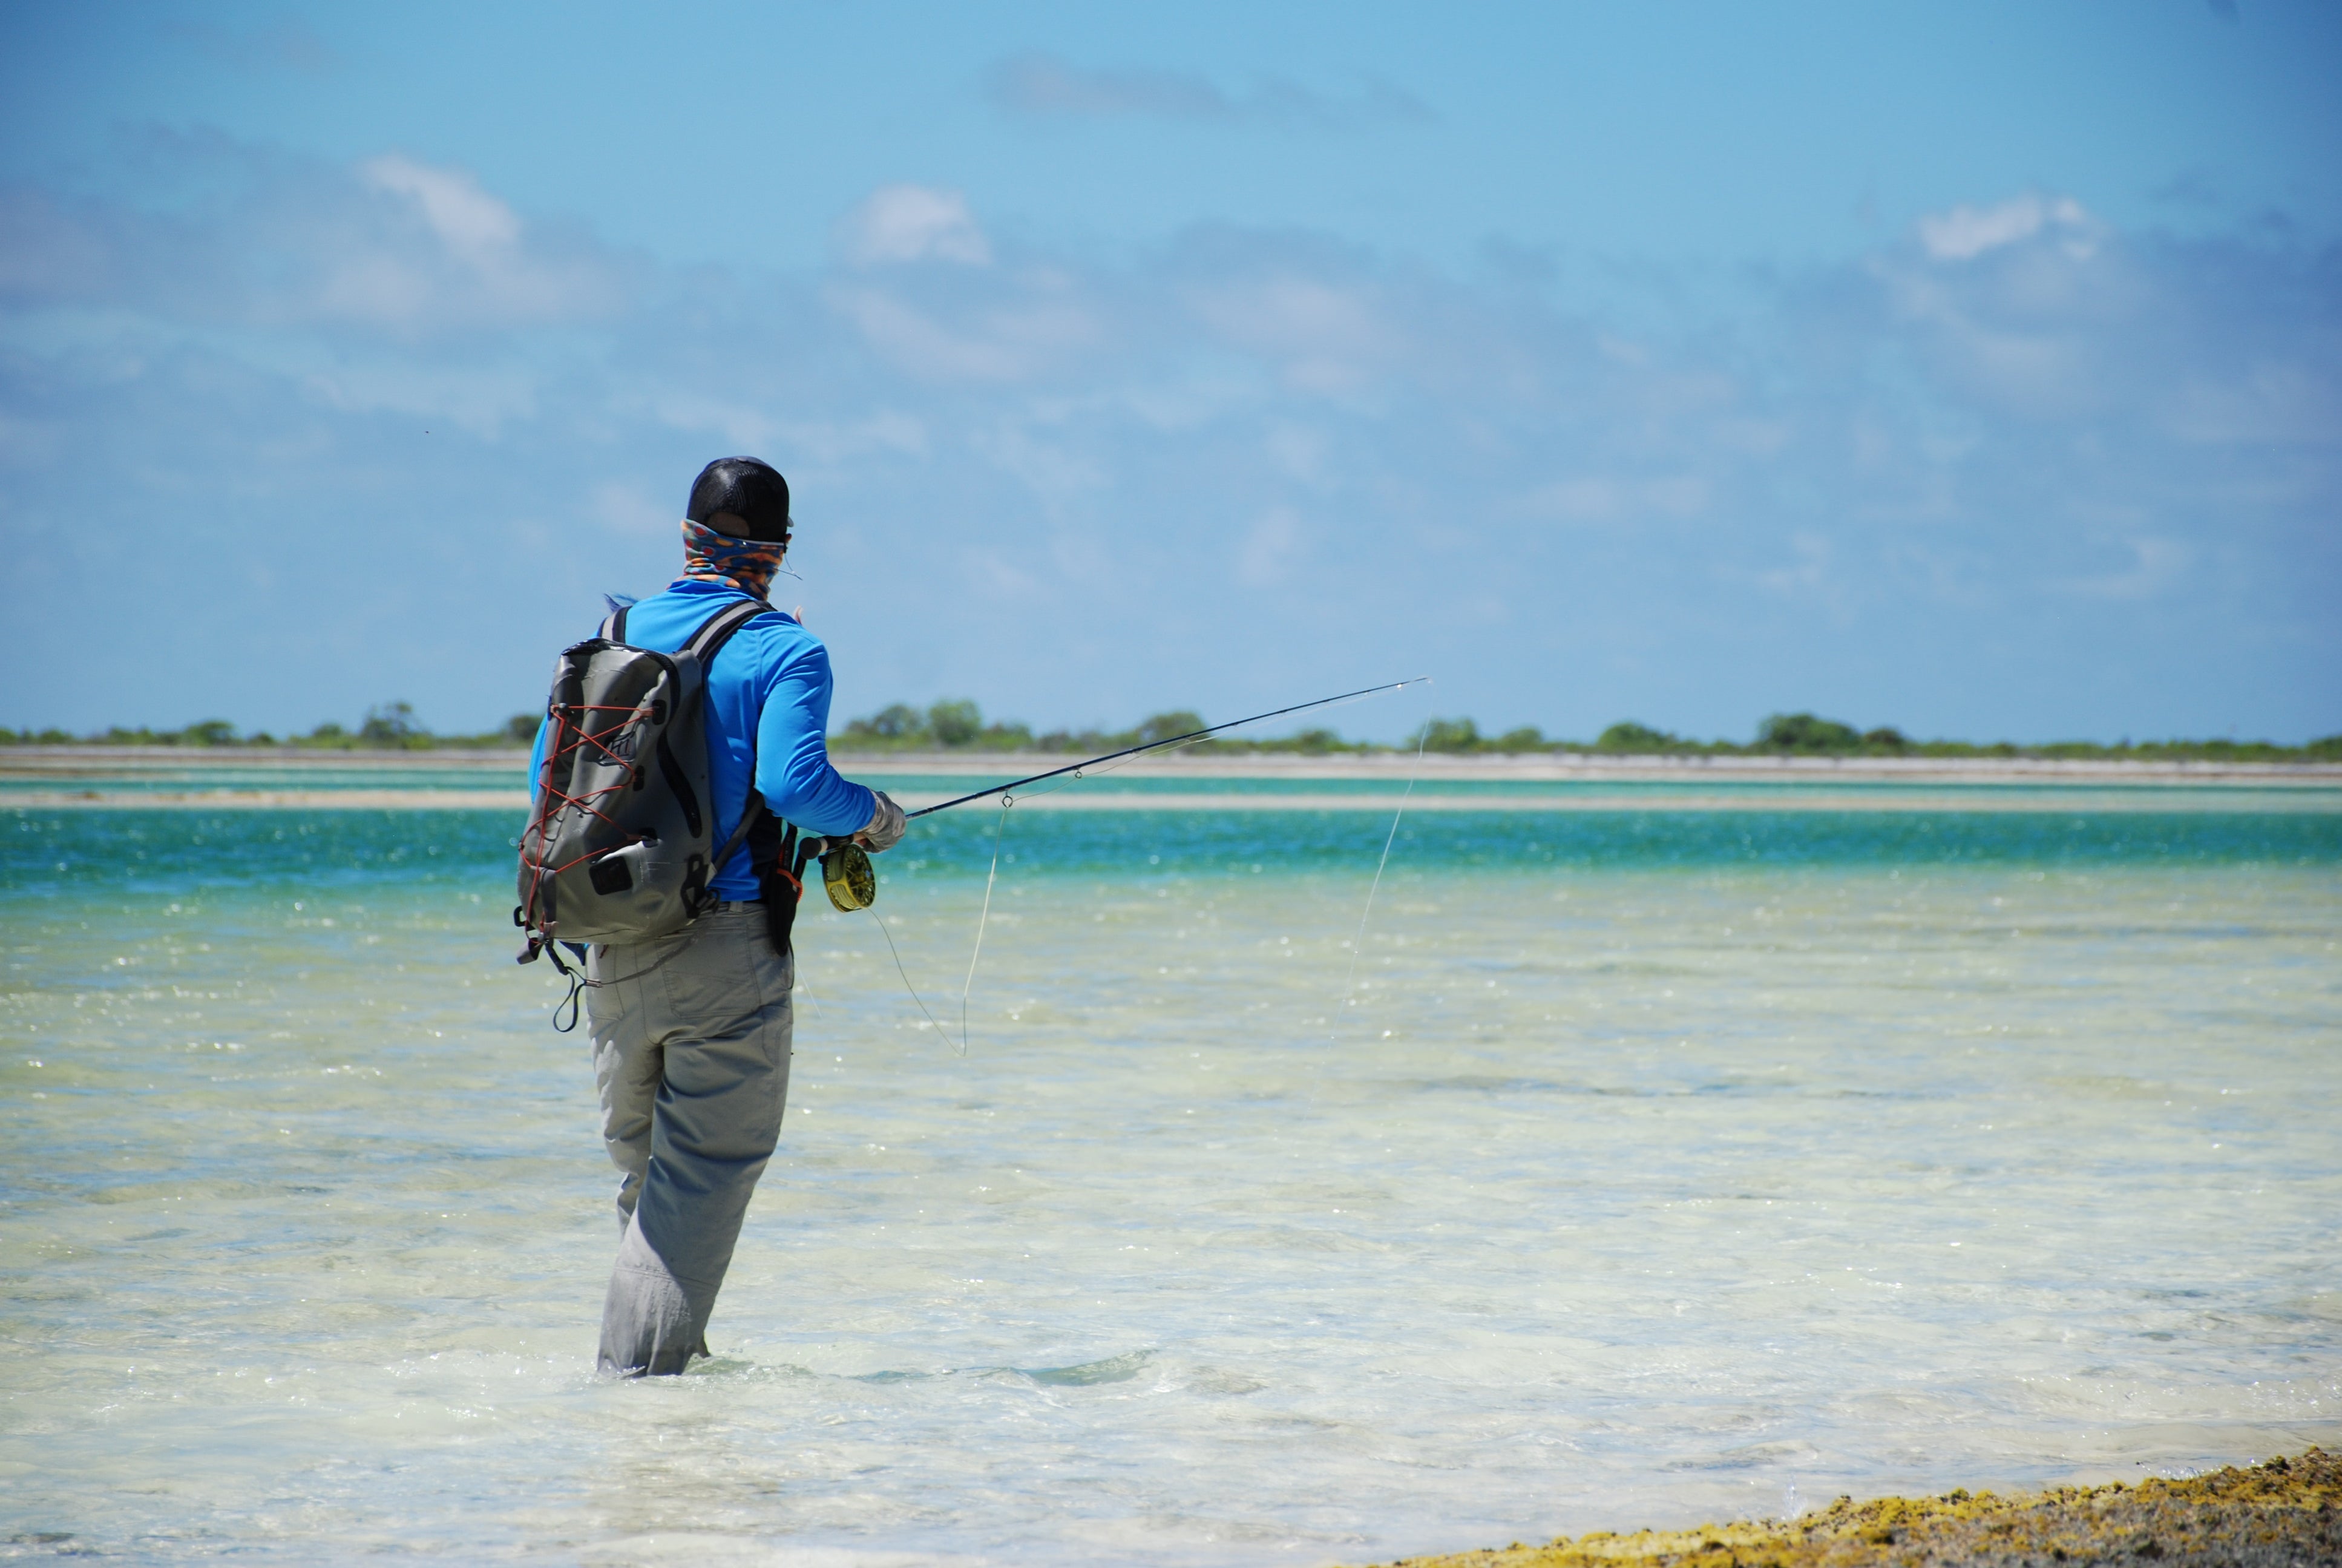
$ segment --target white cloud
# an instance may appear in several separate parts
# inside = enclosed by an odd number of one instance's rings
[[[846,254],[853,260],[865,265],[936,260],[982,266],[993,260],[990,245],[961,193],[905,184],[884,186],[874,192],[847,216],[842,228]]]
[[[2067,591],[2084,597],[2121,601],[2140,601],[2160,596],[2167,589],[2177,586],[2195,559],[2194,550],[2180,541],[2153,537],[2137,537],[2124,542],[2133,556],[2127,568],[2073,580],[2064,584]]]
[[[857,325],[869,343],[904,370],[930,380],[1012,381],[1022,377],[1023,359],[1009,346],[954,331],[916,307],[886,293],[874,289],[846,288],[834,291],[831,300]]]
[[[529,246],[519,216],[464,171],[432,167],[397,155],[384,155],[360,165],[359,182],[365,191],[413,214],[436,245],[418,247],[365,212],[316,235],[313,252],[324,268],[312,305],[326,315],[408,329],[552,321],[599,314],[617,303],[614,280],[598,257],[554,255]]]
[[[0,284],[17,307],[40,310],[75,301],[117,306],[134,300],[136,320],[301,333],[325,325],[367,328],[401,340],[607,317],[626,304],[626,284],[640,265],[603,249],[573,230],[538,233],[469,175],[390,153],[351,167],[294,160],[234,144],[214,134],[177,135],[156,132],[141,139],[140,155],[187,188],[177,206],[102,199],[22,186],[0,190]]]
[[[961,311],[955,324],[888,291],[871,287],[839,287],[830,292],[830,302],[857,326],[867,342],[902,369],[927,381],[1008,383],[1032,379],[1052,366],[1066,364],[1098,335],[1098,325],[1087,310],[1073,301],[1043,296]]]
[[[1794,563],[1769,567],[1756,573],[1756,582],[1775,593],[1799,598],[1817,596],[1835,599],[1837,595],[1829,593],[1835,551],[1829,538],[1810,529],[1798,529],[1789,539],[1796,558]]]
[[[1305,532],[1301,519],[1290,507],[1271,507],[1256,520],[1238,552],[1236,564],[1238,580],[1247,587],[1270,587],[1284,583],[1304,554]]]
[[[1280,77],[1266,78],[1247,91],[1230,92],[1197,75],[1145,68],[1094,69],[1076,66],[1046,53],[1027,53],[997,63],[987,75],[987,89],[996,106],[1018,115],[1095,118],[1123,115],[1149,116],[1186,121],[1343,130],[1382,125],[1426,123],[1437,117],[1419,98],[1386,82],[1372,81],[1354,95],[1328,95]]]
[[[1967,261],[1998,248],[2029,239],[2048,228],[2065,233],[2068,245],[2087,247],[2094,243],[2095,219],[2071,196],[2049,198],[2029,193],[1989,207],[1955,206],[1947,212],[1920,218],[1917,228],[1927,255],[1941,261]]]
[[[431,228],[454,252],[481,265],[503,261],[517,246],[521,235],[521,223],[507,205],[484,192],[470,175],[460,171],[434,169],[393,154],[368,161],[360,167],[365,183],[372,188],[406,197],[418,206]]]
[[[1287,271],[1194,289],[1188,298],[1195,315],[1228,345],[1276,361],[1289,385],[1303,390],[1333,396],[1362,392],[1404,357],[1406,333],[1388,316],[1372,287]]]
[[[1026,422],[1005,419],[970,434],[969,449],[1016,479],[1044,503],[1063,503],[1080,494],[1096,492],[1108,485],[1110,476],[1095,454],[1059,438],[1043,438]]]

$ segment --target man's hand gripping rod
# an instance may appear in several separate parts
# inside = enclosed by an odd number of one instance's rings
[[[1136,754],[1178,744],[1243,725],[1422,683],[1430,677],[1416,677],[1298,704],[1123,749],[999,785],[994,786],[906,814],[906,820],[914,819],[1070,774],[1077,774],[1087,768]]]

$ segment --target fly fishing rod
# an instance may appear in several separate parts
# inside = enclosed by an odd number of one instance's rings
[[[906,814],[906,820],[914,819],[1067,774],[1080,775],[1084,770],[1106,763],[1195,740],[1232,728],[1418,684],[1428,677],[1418,677],[1325,698],[1136,745],[965,795]]]
[[[1087,769],[1153,751],[1193,742],[1226,730],[1424,683],[1429,677],[1417,677],[1315,700],[1138,744],[969,794],[906,814],[906,822],[996,795],[1001,796],[1004,809],[1014,804],[1012,791],[1069,774],[1080,778]],[[876,901],[876,879],[866,852],[848,836],[836,839],[810,841],[806,853],[820,855],[825,886],[834,905],[844,913],[867,908]]]

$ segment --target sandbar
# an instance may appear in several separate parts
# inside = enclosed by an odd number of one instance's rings
[[[2132,1486],[2058,1486],[2042,1493],[1947,1493],[1940,1498],[1846,1498],[1796,1518],[1712,1524],[1685,1531],[1600,1532],[1547,1542],[1397,1560],[1407,1568],[1865,1568],[1871,1563],[2123,1563],[2160,1568],[2256,1568],[2342,1562],[2342,1458],[2313,1448],[2303,1454],[2178,1479],[2151,1477]]]
[[[1406,1568],[1862,1568],[1874,1564],[2154,1564],[2156,1568],[2257,1568],[2342,1562],[2342,1460],[2314,1447],[2301,1454],[2188,1477],[2008,1495],[1956,1491],[1937,1498],[1889,1497],[1857,1503],[1849,1496],[1793,1520],[1734,1523],[1678,1531],[1599,1532],[1548,1543],[1396,1560]]]

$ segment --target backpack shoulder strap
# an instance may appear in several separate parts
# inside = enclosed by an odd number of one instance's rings
[[[745,600],[727,604],[707,619],[686,645],[686,651],[695,654],[704,673],[722,648],[746,623],[772,611],[770,606],[759,601]],[[771,817],[767,804],[755,783],[755,732],[748,736],[750,750],[750,778],[744,809],[733,833],[710,863],[714,873],[720,873],[742,845]]]
[[[759,601],[746,599],[728,604],[708,617],[686,644],[682,651],[695,655],[704,670],[732,636],[749,622],[764,614],[774,613],[768,605]]]
[[[706,621],[685,648],[706,664],[742,624],[760,614],[771,612],[769,606],[750,600],[726,604]],[[626,641],[629,604],[618,604],[607,613],[596,634],[603,640],[623,645]]]

